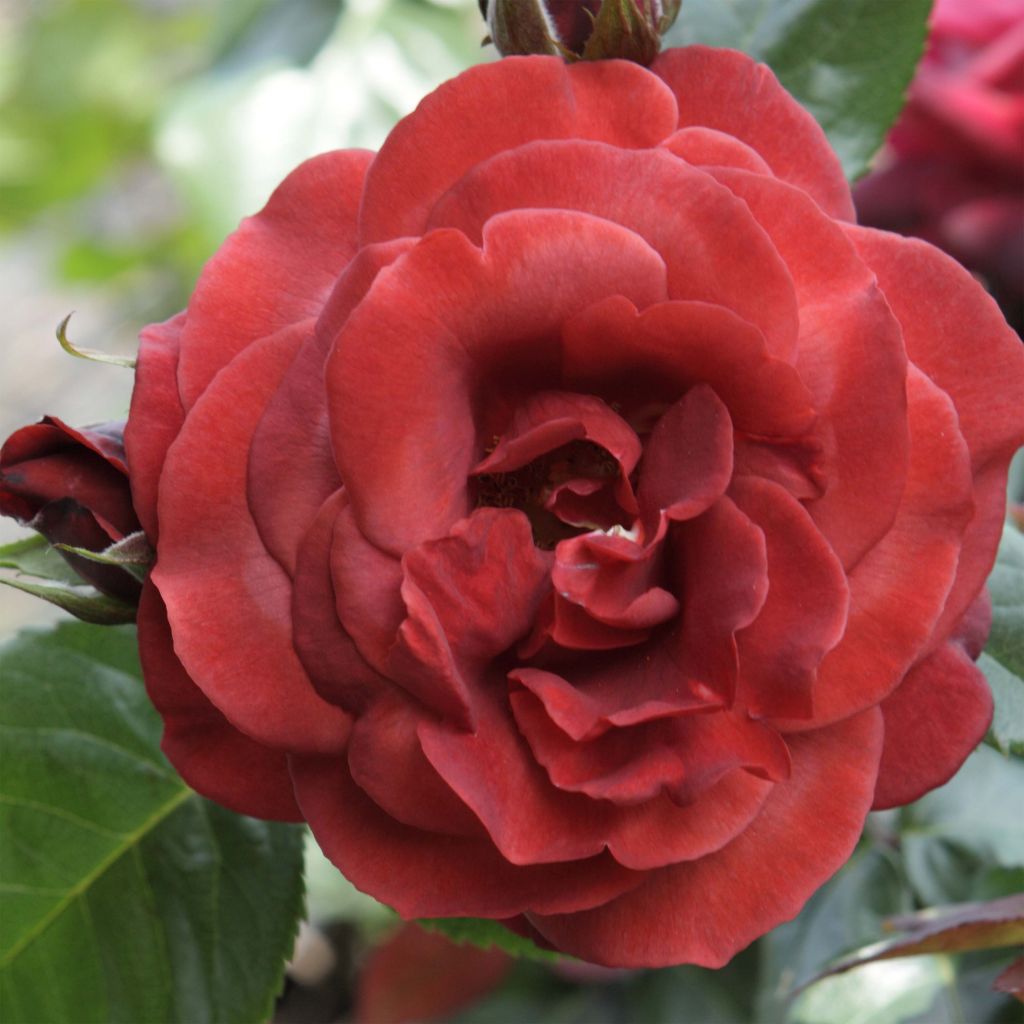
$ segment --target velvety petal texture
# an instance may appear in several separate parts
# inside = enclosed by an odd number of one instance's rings
[[[138,614],[146,686],[165,721],[165,753],[197,790],[245,814],[307,822],[327,855],[354,884],[407,916],[485,916],[594,963],[623,966],[718,965],[793,914],[852,852],[869,809],[906,803],[949,778],[987,729],[992,699],[974,663],[988,628],[981,588],[994,556],[1009,457],[1024,440],[1024,352],[977,281],[927,246],[856,227],[839,163],[820,129],[766,68],[735,52],[698,47],[663,53],[649,71],[628,62],[514,58],[473,68],[438,89],[394,129],[379,154],[332,152],[301,165],[211,259],[184,313],[143,333],[126,443],[132,502],[126,511],[124,468],[107,442],[49,420],[3,448],[0,500],[22,519],[63,498],[80,502],[111,537],[137,518],[157,553]],[[69,483],[69,461],[91,470]]]

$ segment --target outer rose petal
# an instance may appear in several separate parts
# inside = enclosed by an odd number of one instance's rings
[[[620,966],[656,967],[686,962],[720,968],[736,953],[772,927],[795,916],[811,894],[846,861],[858,839],[872,798],[882,741],[881,712],[870,710],[830,727],[790,739],[794,770],[789,780],[774,787],[760,815],[731,843],[700,860],[674,865],[649,874],[644,884],[625,896],[589,911],[568,915],[528,914],[529,920],[556,948],[596,963]]]
[[[515,866],[502,856],[488,839],[473,839],[427,832],[402,824],[377,807],[353,782],[343,759],[294,755],[289,762],[299,804],[324,853],[357,888],[385,901],[405,918],[447,916],[513,917],[530,907],[559,908],[559,912],[571,913],[600,904],[640,884],[643,875],[620,866],[607,854],[560,864]]]
[[[955,574],[964,531],[973,510],[968,452],[958,429],[956,414],[948,397],[913,367],[908,379],[911,449],[907,488],[893,529],[860,563],[849,576],[851,600],[848,624],[844,638],[823,660],[814,691],[815,718],[811,723],[789,722],[790,727],[805,728],[836,720],[877,703],[890,694],[922,652],[944,607]]]
[[[356,252],[356,213],[362,192],[363,177],[374,155],[367,151],[349,150],[325,153],[304,162],[279,185],[262,211],[244,221],[206,266],[191,298],[181,336],[178,378],[184,407],[189,410],[222,366],[250,344],[293,323],[318,315],[338,274]]]
[[[931,245],[882,232],[852,227],[846,230],[863,258],[874,271],[902,328],[910,359],[953,399],[961,432],[970,452],[974,484],[975,514],[963,539],[956,580],[935,630],[935,644],[947,636],[980,589],[993,564],[1005,514],[1005,492],[1008,463],[1016,449],[1024,443],[1024,347],[978,282],[961,266]],[[965,354],[964,341],[967,334],[978,342]]]
[[[139,647],[147,692],[165,722],[161,748],[185,781],[201,794],[241,814],[282,821],[303,821],[302,813],[296,805],[285,754],[260,745],[234,728],[191,680],[174,653],[164,605],[153,583],[144,586],[138,612]]]
[[[809,193],[829,216],[852,222],[855,216],[850,191],[837,156],[814,118],[783,88],[769,68],[736,51],[698,46],[663,51],[650,70],[665,80],[676,95],[679,106],[679,127],[696,126],[715,129],[749,144],[768,164],[775,175]]]
[[[330,443],[327,411],[324,399],[323,366],[331,344],[353,308],[361,301],[379,271],[415,244],[413,239],[403,239],[360,250],[339,278],[310,335],[271,400],[253,436],[249,462],[248,499],[253,517],[268,549],[290,575],[294,575],[297,552],[304,533],[320,505],[341,484]]]
[[[803,192],[780,181],[734,170],[716,170],[714,175],[743,199],[768,233],[792,273],[800,306],[800,338],[796,369],[813,396],[816,409],[832,433],[831,473],[826,492],[807,508],[848,570],[891,528],[903,490],[908,446],[905,387],[907,361],[900,328],[874,278],[838,225],[827,217]]]
[[[288,749],[326,751],[341,749],[347,733],[348,716],[318,697],[293,650],[290,581],[262,545],[246,504],[245,483],[248,443],[271,394],[293,357],[303,334],[293,329],[262,340],[233,362],[196,404],[168,455],[161,480],[159,514],[162,526],[157,563],[151,575],[166,604],[177,654],[196,683],[236,726],[261,742]]]
[[[991,721],[993,706],[988,682],[972,661],[981,652],[991,624],[991,603],[985,591],[969,608],[954,637],[914,666],[896,691],[880,705],[885,720],[885,738],[874,802],[875,810],[909,803],[949,780],[984,736]]]
[[[360,221],[362,244],[423,233],[431,207],[442,194],[473,167],[493,155],[539,139],[589,138],[629,148],[653,147],[676,127],[676,104],[661,81],[630,61],[604,61],[566,66],[560,58],[509,57],[497,62],[473,67],[426,97],[414,112],[394,127],[368,174]]]
[[[177,370],[180,337],[186,314],[181,313],[163,323],[152,325],[142,330],[129,417],[125,427],[124,438],[133,505],[147,537],[155,545],[157,538],[157,496],[158,484],[168,449],[180,430],[185,417],[177,385]]]

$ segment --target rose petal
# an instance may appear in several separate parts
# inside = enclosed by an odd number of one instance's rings
[[[166,604],[177,654],[192,679],[235,726],[262,743],[294,750],[330,751],[342,747],[347,729],[347,716],[318,697],[292,648],[291,582],[262,545],[247,506],[245,480],[249,441],[267,403],[303,338],[302,329],[291,329],[253,345],[222,372],[192,410],[168,454],[160,484],[159,517],[162,528],[157,563],[151,575]]]
[[[353,783],[343,759],[294,755],[289,762],[298,802],[323,852],[356,887],[386,902],[405,918],[452,916],[512,917],[531,907],[557,908],[567,913],[600,904],[640,883],[643,876],[620,866],[607,853],[572,863],[518,866],[509,863],[488,840],[429,833],[403,824],[382,811]]]
[[[390,692],[382,693],[367,712],[358,718],[353,726],[348,749],[348,765],[354,782],[380,807],[399,822],[428,832],[467,837],[482,837],[486,834],[479,821],[438,775],[423,753],[417,733],[417,726],[422,714],[392,687]]]
[[[885,739],[874,800],[874,809],[882,809],[910,803],[949,780],[984,737],[990,724],[993,711],[992,695],[986,680],[959,643],[946,642],[913,667],[898,688],[880,705],[885,724]]]
[[[667,407],[694,385],[706,383],[726,406],[737,430],[766,438],[779,437],[786,440],[806,434],[814,425],[815,415],[810,394],[793,367],[770,354],[763,333],[725,308],[700,302],[662,302],[640,314],[623,298],[611,298],[586,310],[563,326],[563,375],[567,384],[621,402],[624,409],[641,410],[655,402]]]
[[[241,814],[282,821],[302,821],[302,814],[296,803],[284,753],[260,745],[233,727],[189,677],[174,653],[163,603],[155,586],[148,582],[144,587],[137,614],[139,649],[147,692],[163,719],[162,750],[187,783],[201,794]]]
[[[331,555],[336,523],[348,500],[340,489],[325,501],[302,541],[298,554],[293,585],[292,615],[293,639],[296,652],[317,692],[327,701],[355,714],[362,712],[377,695],[391,689],[390,682],[374,670],[360,654],[353,640],[340,624],[336,611],[336,598],[331,569]]]
[[[248,502],[264,543],[289,575],[294,575],[297,550],[305,531],[323,501],[341,484],[331,448],[322,369],[331,344],[353,308],[361,301],[379,271],[411,247],[415,241],[404,239],[360,250],[341,274],[322,312],[270,402],[254,434],[250,454],[248,482]]]
[[[665,50],[650,67],[675,93],[679,108],[679,127],[696,126],[714,129],[748,144],[768,163],[774,175],[809,193],[829,216],[852,222],[856,216],[841,164],[818,123],[780,84],[770,68],[737,51],[698,46]]]
[[[859,253],[875,273],[902,328],[910,360],[950,396],[955,407],[960,431],[970,452],[974,486],[975,513],[963,540],[956,580],[935,630],[933,643],[940,643],[948,634],[982,586],[993,564],[1005,514],[1006,473],[1011,456],[1024,442],[1024,346],[1005,322],[995,303],[969,273],[940,251],[919,241],[852,226],[846,230]],[[964,342],[971,338],[970,352],[965,353]],[[965,372],[964,359],[969,360],[970,372]]]
[[[475,168],[437,203],[429,227],[455,227],[477,242],[488,220],[504,211],[524,208],[578,210],[617,223],[639,234],[666,262],[670,299],[700,301],[724,306],[762,330],[774,354],[786,359],[795,347],[798,323],[793,284],[782,260],[748,209],[709,175],[660,150],[638,152],[578,141],[568,142],[539,142],[497,155]]]
[[[776,780],[789,775],[789,760],[786,746],[777,733],[742,716],[719,712],[651,720],[629,728],[613,728],[590,740],[575,741],[553,723],[534,694],[524,690],[510,694],[513,714],[533,753],[556,788],[625,806],[646,802],[663,792],[679,803],[689,803],[737,768],[749,769],[760,777]]]
[[[703,513],[724,493],[732,475],[733,463],[733,429],[728,410],[712,389],[704,383],[692,388],[659,419],[646,444],[640,472],[638,499],[650,527],[661,512],[671,520],[690,519]]]
[[[883,700],[898,684],[925,646],[943,609],[955,574],[964,531],[973,511],[968,450],[959,432],[957,416],[948,397],[912,366],[907,383],[911,445],[907,486],[893,529],[849,575],[851,602],[845,637],[822,662],[814,692],[814,723],[786,722],[786,728],[799,728],[834,721]]]
[[[146,327],[141,334],[129,417],[125,427],[124,438],[133,505],[139,520],[150,542],[155,544],[157,539],[157,505],[158,483],[168,449],[180,430],[185,417],[177,386],[177,368],[180,335],[185,321],[185,313],[180,313],[166,322]]]
[[[790,739],[793,773],[787,782],[774,786],[759,816],[729,844],[700,860],[673,865],[649,874],[644,884],[627,895],[586,912],[567,915],[528,914],[529,920],[556,948],[596,963],[650,967],[687,963],[719,968],[757,937],[796,914],[812,893],[846,861],[860,836],[873,793],[882,740],[881,712],[874,709],[825,729]]]
[[[753,148],[734,136],[714,129],[701,126],[690,126],[677,131],[662,141],[661,146],[694,166],[726,166],[762,174],[772,174],[771,169],[762,157]]]
[[[846,627],[850,592],[842,565],[801,504],[776,483],[751,477],[736,478],[730,493],[741,510],[763,531],[767,547],[769,589],[767,599],[755,621],[737,634],[740,664],[739,701],[755,716],[812,717],[813,689],[821,659],[841,640]]]
[[[356,252],[356,214],[362,193],[362,182],[374,154],[357,149],[324,153],[302,163],[277,188],[261,212],[244,220],[206,265],[191,298],[181,333],[177,375],[184,409],[189,410],[219,370],[250,344],[298,321],[318,315],[340,271]]]
[[[660,80],[629,62],[606,61],[566,66],[559,58],[509,57],[497,62],[475,66],[438,88],[391,131],[368,176],[360,219],[362,244],[424,233],[429,212],[436,200],[469,170],[491,156],[538,139],[582,138],[641,149],[655,145],[676,126],[675,100]],[[457,110],[457,130],[453,130],[453,110]],[[420,158],[425,151],[432,155],[426,162]]]
[[[473,726],[473,690],[485,666],[527,632],[548,581],[548,562],[534,546],[527,517],[517,511],[484,508],[456,526],[448,537],[427,543],[407,553],[402,560],[404,575],[401,592],[408,614],[388,655],[388,675],[432,710],[468,728]]]
[[[734,170],[716,170],[714,175],[743,199],[767,232],[793,274],[800,306],[800,337],[797,370],[814,397],[814,405],[833,433],[832,472],[824,495],[808,509],[848,570],[891,528],[903,490],[908,447],[905,390],[906,360],[900,328],[874,278],[843,233],[803,192],[780,181]]]

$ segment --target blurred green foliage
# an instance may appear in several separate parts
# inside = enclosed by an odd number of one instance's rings
[[[130,291],[144,273],[147,287],[160,282],[150,316],[168,316],[185,303],[202,264],[242,216],[257,210],[289,168],[314,153],[341,145],[378,145],[391,125],[437,83],[479,58],[480,22],[472,0],[167,0],[30,0],[0,13],[0,236],[13,245],[23,233],[55,242],[54,280]]]

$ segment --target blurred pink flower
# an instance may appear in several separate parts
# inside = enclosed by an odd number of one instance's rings
[[[906,109],[891,134],[876,171],[860,183],[854,193],[861,222],[926,238],[984,277],[1019,331],[1024,325],[1024,41],[1024,0],[937,0],[927,52],[911,88]]]

